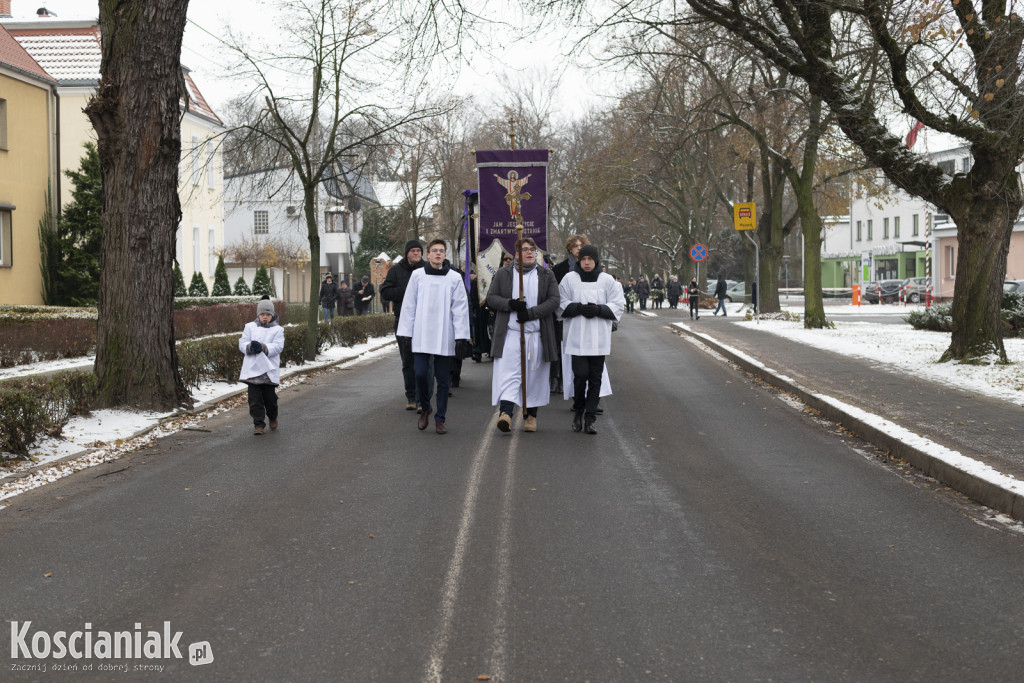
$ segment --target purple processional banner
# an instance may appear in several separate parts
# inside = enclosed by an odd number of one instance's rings
[[[524,225],[523,236],[533,238],[542,252],[547,252],[547,171],[549,149],[535,150],[476,150],[479,196],[478,251],[489,250],[495,240],[500,242],[502,249],[514,255],[517,237],[516,224],[520,216]]]

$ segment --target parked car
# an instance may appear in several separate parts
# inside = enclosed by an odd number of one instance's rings
[[[745,302],[749,300],[749,297],[745,291],[746,285],[744,281],[736,282],[730,285],[726,293],[726,300],[729,302],[738,301]]]
[[[1003,292],[1020,292],[1024,293],[1024,280],[1006,280],[1003,285]]]
[[[924,277],[915,277],[905,279],[902,283],[905,299],[911,303],[918,303],[926,299],[927,291],[927,284],[928,278]]]
[[[894,279],[865,283],[862,290],[862,298],[864,302],[872,304],[894,302],[899,300],[900,288],[904,280]]]

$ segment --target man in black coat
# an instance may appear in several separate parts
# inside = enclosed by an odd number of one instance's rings
[[[370,280],[369,276],[363,275],[360,283],[354,291],[356,310],[357,315],[363,315],[367,313],[375,293],[374,287]]]
[[[416,240],[410,240],[405,246],[404,259],[390,268],[380,288],[381,299],[392,302],[395,318],[395,330],[397,331],[404,297],[412,272],[424,266],[422,244]],[[397,337],[402,364],[402,371],[407,402],[406,410],[413,410],[417,409],[416,402],[415,374],[413,367],[413,355],[410,337]]]

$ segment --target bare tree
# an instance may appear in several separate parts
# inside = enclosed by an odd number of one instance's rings
[[[399,28],[385,28],[383,20],[388,17],[387,3],[370,0],[297,0],[283,3],[283,44],[267,49],[240,38],[232,38],[231,45],[239,60],[234,75],[255,82],[255,88],[238,104],[246,119],[234,129],[233,144],[242,149],[228,150],[230,158],[243,161],[247,156],[257,164],[269,159],[284,158],[302,190],[310,262],[316,267],[320,262],[320,242],[316,212],[318,187],[324,182],[340,176],[342,166],[355,167],[354,157],[366,158],[374,147],[405,125],[433,115],[435,111],[411,103],[401,108],[395,104],[397,92],[381,92],[384,78],[379,65],[390,62],[396,48],[404,47]],[[310,306],[307,321],[310,332],[306,337],[305,356],[310,359],[316,355],[317,307]],[[311,277],[309,301],[317,300],[319,280]]]
[[[85,109],[96,132],[104,193],[102,218],[103,247],[95,371],[99,379],[100,403],[167,411],[191,401],[178,370],[173,327],[173,268],[175,233],[182,214],[177,190],[180,153],[180,102],[188,97],[179,63],[188,0],[100,0],[99,23],[103,38],[100,87]]]

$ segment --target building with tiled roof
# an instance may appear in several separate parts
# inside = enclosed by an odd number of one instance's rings
[[[56,81],[32,57],[7,30],[0,26],[0,304],[42,304],[42,281],[40,268],[39,225],[47,210],[47,189],[55,183]],[[0,14],[5,8],[0,3]]]
[[[70,201],[72,188],[62,172],[79,168],[84,143],[96,140],[96,135],[84,109],[98,86],[102,53],[100,30],[96,18],[65,19],[46,14],[42,9],[36,19],[5,18],[0,10],[0,22],[44,71],[56,81],[58,99],[59,143],[57,150],[57,166],[60,170],[55,186],[61,206]],[[189,98],[181,103],[183,114],[181,126],[182,158],[179,175],[179,193],[183,215],[176,239],[176,258],[187,279],[195,272],[200,272],[211,285],[218,255],[223,247],[223,183],[221,157],[216,142],[225,129],[222,121],[209,105],[187,68],[183,66],[182,71]],[[5,0],[0,0],[1,11]]]

